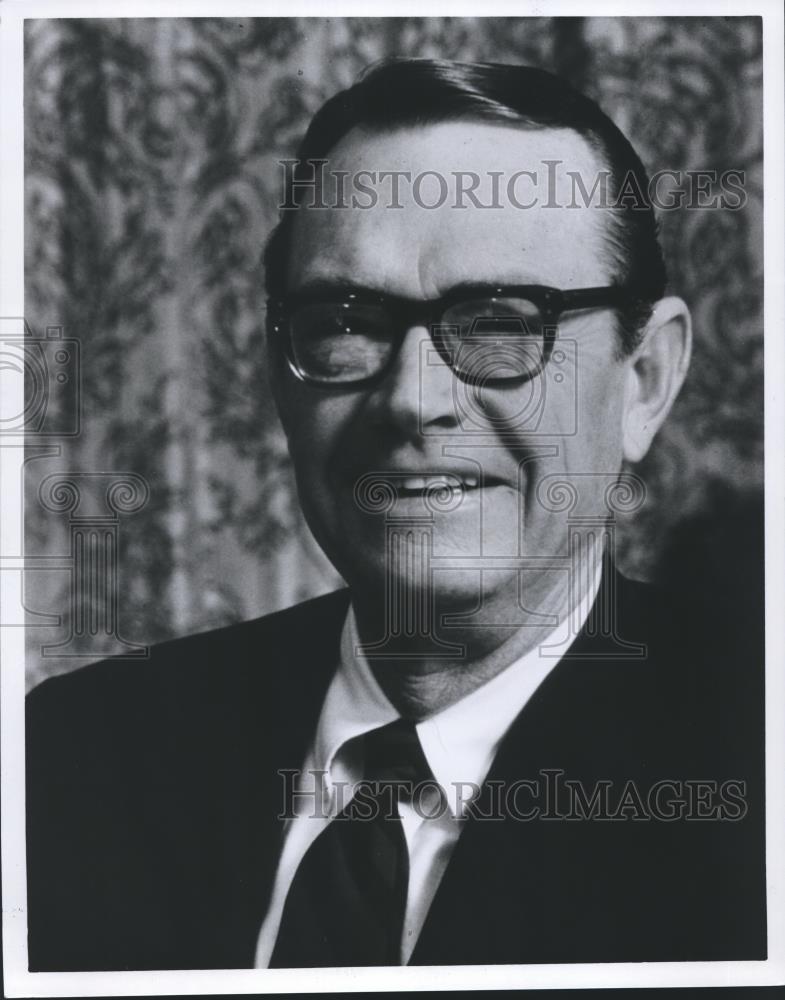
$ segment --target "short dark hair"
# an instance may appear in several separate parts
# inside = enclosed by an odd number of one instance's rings
[[[291,176],[292,191],[285,204],[295,203],[295,185],[313,177],[311,161],[321,159],[355,127],[361,126],[378,131],[459,120],[517,124],[525,128],[567,128],[579,133],[599,156],[608,172],[608,198],[612,221],[606,236],[609,257],[615,272],[613,280],[632,291],[631,305],[619,312],[622,353],[632,351],[656,301],[665,293],[666,278],[664,260],[658,237],[658,224],[649,200],[617,198],[623,183],[632,181],[636,191],[648,192],[649,180],[643,164],[628,140],[597,104],[560,77],[544,70],[527,66],[394,57],[367,69],[354,85],[330,98],[315,115],[297,152],[298,163]],[[278,298],[286,289],[288,249],[293,212],[284,210],[263,254],[267,294]]]

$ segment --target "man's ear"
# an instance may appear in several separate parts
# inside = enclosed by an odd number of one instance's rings
[[[692,336],[690,313],[685,303],[678,297],[666,297],[657,302],[639,345],[627,361],[628,367],[626,386],[623,437],[623,458],[632,463],[640,461],[646,454],[655,435],[667,416],[684,380],[690,361]]]

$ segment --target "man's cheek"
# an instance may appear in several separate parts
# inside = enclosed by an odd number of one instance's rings
[[[310,395],[292,394],[280,409],[281,421],[289,443],[290,452],[295,463],[313,464],[323,461],[326,453],[333,449],[333,443],[339,435],[339,423],[326,412],[323,400],[314,399],[312,390]]]
[[[579,433],[581,420],[579,411],[581,396],[580,374],[576,354],[577,346],[574,341],[557,342],[547,366],[534,378],[522,384],[502,390],[482,391],[481,401],[495,429],[502,434],[522,441],[535,442],[540,439],[551,441],[572,437]]]

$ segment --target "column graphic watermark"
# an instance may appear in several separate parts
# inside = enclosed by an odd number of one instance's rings
[[[43,475],[29,493],[49,515],[68,515],[68,552],[31,552],[24,539],[25,482],[44,460],[61,459],[82,433],[82,346],[78,338],[68,336],[61,325],[46,326],[43,336],[36,334],[24,317],[1,317],[0,322],[0,400],[0,455],[4,492],[19,497],[19,517],[6,517],[0,566],[4,582],[0,626],[57,629],[67,624],[68,634],[62,641],[42,644],[41,657],[96,659],[108,656],[145,657],[148,647],[123,638],[121,624],[120,526],[122,517],[137,513],[147,504],[150,494],[148,482],[134,472],[66,470]],[[58,609],[30,608],[25,598],[25,581],[30,573],[68,574],[67,613],[58,600]]]

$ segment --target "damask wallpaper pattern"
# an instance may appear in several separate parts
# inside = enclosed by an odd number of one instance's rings
[[[150,495],[139,511],[118,518],[119,559],[117,628],[125,641],[140,644],[255,616],[328,590],[340,582],[313,542],[298,512],[286,450],[266,383],[260,255],[280,201],[281,158],[291,157],[315,108],[369,64],[392,54],[531,64],[561,73],[593,96],[629,135],[649,169],[744,170],[747,203],[741,211],[677,210],[660,214],[672,288],[693,308],[696,341],[691,373],[674,413],[640,472],[648,487],[645,509],[619,526],[619,561],[633,575],[649,579],[675,570],[662,562],[677,531],[756,516],[763,472],[762,203],[761,34],[757,18],[258,18],[54,20],[27,22],[25,43],[26,317],[36,331],[55,324],[81,345],[81,434],[60,442],[60,456],[31,456],[27,464],[27,554],[67,554],[70,543],[68,513],[41,503],[41,480],[57,471],[133,473],[147,483]],[[30,627],[31,682],[97,657],[40,656],[40,647],[67,639],[72,580],[64,570],[27,573],[29,611],[62,616],[59,627]]]

